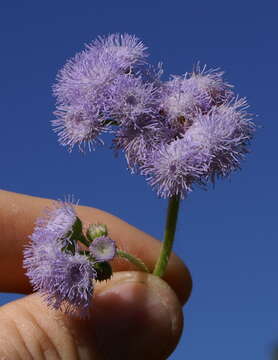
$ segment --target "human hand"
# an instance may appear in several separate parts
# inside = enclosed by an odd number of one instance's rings
[[[91,319],[76,319],[47,307],[38,294],[31,294],[32,290],[22,267],[22,251],[32,231],[35,220],[45,207],[51,204],[49,200],[0,191],[0,292],[14,292],[28,294],[28,296],[0,307],[0,359],[52,359],[97,359],[146,359],[151,360],[167,358],[175,348],[181,334],[183,321],[181,307],[188,299],[191,289],[191,278],[189,272],[178,257],[172,254],[164,280],[149,274],[136,271],[130,263],[116,258],[112,263],[114,272],[111,280],[95,285]],[[139,257],[152,269],[160,249],[160,242],[112,215],[93,208],[78,206],[77,213],[84,223],[98,222],[107,224],[111,236],[117,243],[119,247]]]

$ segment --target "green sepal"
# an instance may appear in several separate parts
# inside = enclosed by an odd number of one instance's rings
[[[108,280],[111,278],[112,274],[112,269],[111,265],[107,262],[102,262],[98,263],[95,263],[94,265],[95,271],[96,269],[97,275],[96,280],[99,281]]]
[[[76,220],[74,224],[73,225],[71,235],[72,238],[79,238],[82,233],[82,223],[79,217],[76,217]]]
[[[77,240],[88,246],[90,245],[89,241],[86,239],[82,232],[82,227],[83,229],[82,221],[77,216],[74,225],[73,223],[72,230],[65,236],[67,243],[67,244],[62,250],[62,251],[67,252],[69,252],[74,255],[75,253]]]
[[[70,238],[69,237],[66,241],[66,244],[62,249],[63,252],[69,253],[73,255],[75,254],[75,243],[74,239]]]
[[[89,247],[90,243],[83,234],[82,229],[83,231],[83,225],[81,220],[79,219],[81,218],[76,217],[76,220],[72,228],[72,231],[70,237],[71,240],[76,243],[78,241]]]

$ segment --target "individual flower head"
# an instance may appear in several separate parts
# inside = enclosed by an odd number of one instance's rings
[[[67,62],[65,66],[59,71],[57,78],[57,82],[52,89],[57,99],[57,109],[54,113],[57,118],[51,122],[59,136],[60,144],[68,146],[71,151],[75,144],[79,145],[81,151],[87,143],[90,151],[93,147],[95,141],[101,142],[98,137],[103,131],[109,131],[109,122],[105,121],[110,118],[110,87],[119,74],[123,72],[119,64],[112,57],[107,54],[102,54],[95,52],[84,51]]]
[[[176,128],[169,126],[169,125],[159,113],[154,111],[153,116],[147,116],[139,117],[134,124],[132,122],[126,125],[120,126],[116,133],[114,141],[114,147],[116,151],[123,150],[128,164],[128,166],[132,173],[138,172],[138,168],[144,164],[146,160],[150,157],[152,153],[160,149],[162,144],[168,144],[181,133]],[[157,107],[155,111],[158,111]]]
[[[113,259],[115,257],[116,253],[116,245],[115,243],[112,239],[107,236],[104,236],[94,239],[89,248],[89,250],[91,254],[96,261],[109,261]]]
[[[141,169],[142,174],[147,176],[147,179],[151,186],[157,190],[158,195],[164,198],[170,197],[177,195],[184,197],[187,192],[191,190],[191,186],[194,182],[201,183],[202,177],[207,171],[211,158],[210,154],[206,149],[200,150],[200,144],[184,137],[180,139],[177,139],[169,144],[163,144],[159,150],[154,152],[145,162]]]
[[[78,254],[72,255],[64,253],[60,253],[55,260],[52,274],[53,280],[50,287],[46,289],[40,289],[49,305],[55,309],[59,309],[67,313],[84,317],[89,314],[89,308],[93,293],[93,280],[96,276],[96,272],[92,264],[86,256]]]
[[[211,69],[207,70],[205,65],[202,69],[200,65],[201,64],[197,64],[192,73],[187,75],[187,86],[191,88],[199,99],[204,99],[198,104],[200,108],[203,112],[208,111],[214,105],[220,105],[230,100],[234,95],[231,89],[233,86],[224,81],[223,76],[224,72],[220,71],[217,69]]]
[[[102,143],[102,140],[98,137],[102,132],[106,132],[108,129],[97,106],[93,106],[91,105],[86,107],[66,106],[58,106],[57,110],[55,111],[56,119],[52,121],[54,127],[54,131],[58,133],[60,145],[67,146],[71,152],[73,148],[76,144],[82,152],[87,144],[88,150],[94,149],[95,143]]]
[[[31,241],[28,245],[24,250],[24,256],[23,265],[26,270],[26,274],[28,277],[35,291],[43,289],[46,291],[52,286],[53,280],[53,272],[54,264],[61,251],[63,243],[57,240],[57,235],[55,232],[40,227],[36,227],[33,233],[30,237]]]
[[[149,123],[157,112],[158,89],[151,83],[144,83],[141,78],[130,75],[124,75],[118,77],[110,88],[111,96],[111,117],[117,121],[120,125],[136,127],[137,123],[141,123],[143,119],[147,118]]]
[[[35,235],[37,230],[41,229],[42,231],[51,232],[56,235],[56,240],[62,238],[67,237],[70,232],[72,232],[74,224],[77,220],[77,215],[73,205],[73,198],[72,202],[68,201],[58,201],[54,202],[52,207],[48,207],[45,211],[43,216],[38,218],[36,222]]]
[[[205,71],[205,67],[202,71],[198,66],[192,74],[186,74],[183,76],[173,76],[171,80],[165,83],[161,93],[160,108],[161,115],[164,116],[166,122],[168,122],[170,127],[177,130],[177,132],[181,137],[191,125],[194,120],[194,117],[200,113],[206,113],[214,106],[218,106],[230,100],[232,95],[231,86],[223,81],[222,77],[223,73],[216,70]]]
[[[188,130],[188,136],[196,137],[198,133],[202,132],[204,134],[203,139],[203,144],[209,144],[210,152],[213,157],[209,167],[208,176],[214,181],[215,177],[220,176],[226,176],[236,169],[240,168],[240,162],[248,151],[248,145],[254,131],[254,125],[251,120],[250,115],[246,112],[247,104],[245,99],[235,99],[229,103],[218,106],[214,106],[208,114],[200,114],[196,118],[196,128],[193,127]]]
[[[188,118],[195,112],[197,106],[201,99],[196,98],[195,90],[187,86],[187,81],[186,77],[175,76],[169,81],[164,84],[164,88],[161,96],[160,107],[160,113],[165,116],[168,121],[172,124],[179,121],[183,119],[188,122]]]
[[[127,34],[112,34],[106,37],[100,36],[88,46],[88,49],[94,52],[102,53],[107,54],[112,57],[116,61],[121,64],[123,64],[122,68],[127,69],[131,66],[135,64],[139,64],[143,62],[147,55],[146,51],[147,49],[145,46],[136,36]]]
[[[115,132],[115,137],[113,141],[115,150],[123,150],[127,159],[128,165],[132,172],[135,171],[136,167],[141,164],[144,157],[147,156],[148,152],[153,149],[161,137],[160,130],[158,108],[158,104],[160,88],[157,84],[145,82],[140,76],[136,78],[132,75],[124,76],[118,78],[113,89],[114,96],[113,99],[113,104],[111,108],[112,117],[116,119],[120,125]]]
[[[37,219],[33,233],[30,237],[31,243],[24,249],[24,266],[27,270],[27,274],[35,290],[46,289],[50,287],[53,281],[53,276],[52,276],[54,264],[57,258],[62,252],[62,248],[66,246],[70,241],[70,237],[79,221],[73,206],[73,197],[72,202],[68,201],[58,201],[53,203],[52,207],[46,208],[43,215]]]
[[[149,155],[152,152],[156,149],[162,140],[165,140],[165,137],[163,133],[162,128],[156,119],[151,119],[147,117],[141,117],[143,118],[137,119],[136,124],[131,124],[124,126],[120,126],[116,133],[114,141],[114,147],[116,151],[123,150],[128,164],[128,166],[132,173],[137,171],[138,166],[141,166]]]
[[[105,96],[104,92],[106,88],[115,78],[122,71],[115,59],[107,54],[97,52],[83,51],[67,62],[57,75],[57,81],[53,88],[53,92],[57,99],[57,104],[68,105],[78,105],[86,103],[93,100],[97,96],[100,105],[105,106]]]

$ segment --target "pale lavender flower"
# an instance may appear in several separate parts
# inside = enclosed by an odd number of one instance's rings
[[[26,248],[24,252],[24,265],[27,270],[27,275],[35,290],[46,289],[50,286],[52,286],[53,278],[52,274],[55,261],[61,255],[63,247],[67,245],[68,241],[68,237],[72,233],[74,225],[77,219],[76,213],[72,203],[68,202],[57,201],[53,203],[53,206],[45,209],[43,216],[39,217],[36,222],[33,234],[30,236],[31,242]]]
[[[102,117],[100,109],[96,106],[90,106],[91,112],[88,105],[87,107],[68,106],[58,106],[57,110],[55,111],[56,119],[52,121],[54,127],[54,131],[57,132],[60,144],[68,147],[70,151],[73,149],[74,145],[78,145],[81,152],[87,144],[89,150],[94,149],[95,142],[102,144],[102,140],[97,137],[102,133],[107,131],[107,127],[104,123],[104,119]]]
[[[205,67],[202,71],[199,67],[191,74],[186,74],[183,76],[173,76],[172,79],[164,84],[163,92],[161,92],[160,110],[161,114],[165,116],[165,121],[169,122],[170,126],[179,127],[182,135],[183,129],[188,127],[196,115],[201,112],[204,113],[208,112],[214,105],[220,105],[230,100],[232,95],[229,84],[225,83],[222,77],[223,73],[216,70],[211,70],[205,71]]]
[[[100,52],[83,51],[67,62],[57,75],[57,82],[53,87],[53,92],[57,99],[58,104],[67,105],[82,105],[97,98],[100,105],[105,108],[105,89],[115,78],[122,70],[118,63],[115,59],[108,54],[98,53]]]
[[[119,100],[118,91],[124,91],[124,84],[120,88],[118,77],[123,79],[127,77],[131,78],[131,71],[130,66],[136,63],[140,63],[145,56],[145,46],[136,37],[125,34],[124,35],[114,34],[106,38],[100,37],[90,45],[88,45],[86,50],[78,54],[67,62],[65,66],[58,72],[57,81],[53,88],[53,92],[57,99],[57,109],[54,113],[57,118],[52,123],[62,145],[68,146],[71,151],[76,143],[81,151],[87,143],[89,150],[93,149],[96,141],[102,143],[98,136],[103,132],[110,131],[110,121],[112,117],[115,105],[117,100]]]
[[[107,236],[102,236],[95,239],[94,239],[89,248],[89,250],[91,254],[96,261],[109,261],[113,259],[115,257],[116,253],[116,246],[115,241],[112,240],[112,239]]]
[[[129,168],[132,173],[137,172],[139,167],[143,165],[147,161],[148,161],[152,153],[159,151],[162,145],[168,144],[174,140],[181,137],[181,136],[185,131],[184,121],[176,126],[172,123],[171,125],[165,120],[164,116],[154,111],[153,116],[147,116],[138,118],[135,124],[130,123],[125,126],[120,126],[115,136],[114,143],[115,150],[123,150],[128,163]],[[180,130],[182,125],[182,131]]]
[[[60,143],[66,146],[71,150],[75,144],[79,145],[81,151],[87,143],[90,151],[93,147],[92,145],[97,141],[100,143],[99,136],[103,131],[109,131],[109,127],[105,120],[110,119],[110,88],[112,83],[122,71],[118,64],[108,55],[85,51],[71,60],[59,71],[57,78],[57,82],[54,86],[54,94],[57,98],[57,109],[54,113],[57,118],[52,121],[55,130],[58,134]]]
[[[246,111],[247,103],[245,99],[235,99],[234,101],[212,108],[209,113],[197,116],[195,120],[197,124],[195,133],[199,132],[198,128],[201,129],[204,135],[202,140],[203,146],[208,146],[213,157],[210,165],[208,174],[211,178],[213,182],[217,176],[227,176],[233,171],[240,168],[240,162],[248,151],[248,146],[254,131],[254,125],[249,115]],[[193,126],[191,136],[199,136],[194,134],[194,129]],[[188,132],[190,135],[190,128]]]
[[[51,232],[56,235],[56,239],[60,239],[67,236],[72,230],[74,224],[77,219],[76,212],[73,205],[70,201],[57,201],[53,202],[53,206],[48,208],[44,211],[44,215],[37,219],[36,224],[35,230],[40,228],[42,231]]]
[[[147,179],[151,186],[157,190],[158,195],[164,198],[170,197],[174,195],[181,195],[182,198],[187,192],[191,190],[191,186],[193,182],[201,183],[201,179],[208,169],[211,157],[208,151],[200,151],[200,144],[190,141],[192,140],[185,137],[184,138],[175,140],[169,144],[163,144],[159,150],[152,153],[141,168],[142,174],[147,176]]]
[[[114,145],[116,152],[123,149],[130,170],[133,172],[137,172],[137,167],[143,164],[145,160],[149,153],[156,149],[162,140],[162,126],[159,126],[157,121],[154,119],[146,118],[137,119],[136,124],[130,124],[126,126],[121,126],[116,133],[114,141]],[[163,141],[165,138],[163,136]]]
[[[203,112],[210,110],[211,106],[216,105],[220,105],[230,100],[234,95],[232,90],[233,86],[226,82],[225,82],[223,78],[224,72],[217,69],[211,69],[207,70],[205,65],[202,69],[198,63],[194,70],[191,74],[187,74],[188,86],[195,90],[197,96],[205,98],[209,101],[207,102],[200,102],[200,107]]]
[[[157,114],[158,90],[152,83],[144,83],[141,78],[130,75],[124,75],[118,77],[111,86],[110,91],[112,95],[110,104],[111,108],[110,113],[112,118],[118,122],[122,126],[132,126],[136,127],[136,122],[140,123],[143,119],[147,118],[150,123],[152,119]]]
[[[94,52],[103,53],[107,54],[114,58],[118,63],[123,64],[122,68],[126,69],[135,64],[142,63],[147,56],[146,52],[147,48],[136,36],[127,34],[112,34],[106,37],[100,36],[87,47],[90,50]]]
[[[160,99],[160,92],[161,90],[160,83],[154,83],[146,82],[141,76],[135,77],[131,75],[119,77],[112,87],[113,94],[113,101],[111,107],[111,117],[118,121],[119,127],[115,131],[115,137],[113,141],[115,150],[123,150],[125,154],[127,161],[131,171],[135,171],[137,165],[141,164],[144,158],[150,150],[154,149],[156,145],[161,140],[162,129],[166,127],[160,123],[160,116],[158,112],[158,106]]]
[[[164,115],[167,121],[171,124],[175,122],[179,121],[179,119],[187,119],[192,117],[198,110],[199,104],[205,103],[209,101],[206,93],[199,94],[198,92],[196,95],[196,88],[189,86],[188,80],[185,75],[184,77],[179,76],[175,76],[169,81],[164,84],[164,91],[162,94],[160,105],[160,112]]]
[[[52,280],[51,285],[46,289],[41,289],[48,304],[55,309],[59,309],[66,313],[83,317],[88,316],[93,293],[93,281],[96,277],[97,273],[93,266],[86,256],[78,254],[72,255],[64,253],[61,253],[55,260],[53,264]]]
[[[26,274],[28,277],[32,285],[34,290],[39,290],[44,289],[45,291],[52,286],[53,280],[53,273],[54,263],[57,257],[61,253],[61,249],[64,242],[58,241],[56,233],[47,229],[47,230],[40,227],[36,227],[33,233],[30,237],[31,241],[28,245],[24,250],[24,258],[23,265],[26,270]]]

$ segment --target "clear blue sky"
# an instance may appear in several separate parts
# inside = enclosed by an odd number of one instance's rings
[[[158,199],[142,178],[128,174],[124,159],[115,159],[111,151],[104,148],[85,156],[76,151],[70,155],[59,145],[50,125],[54,108],[51,87],[57,71],[65,61],[98,35],[116,32],[126,32],[137,35],[149,46],[152,62],[163,61],[166,75],[182,73],[192,70],[192,64],[198,61],[211,67],[220,67],[225,70],[227,80],[236,85],[236,92],[247,97],[259,128],[250,153],[241,171],[233,175],[230,181],[221,181],[208,191],[196,190],[184,202],[181,210],[175,249],[188,265],[192,272],[194,288],[191,298],[185,309],[185,330],[180,344],[171,359],[198,360],[202,359],[225,360],[245,359],[260,360],[269,359],[271,346],[278,337],[278,322],[277,259],[278,249],[277,224],[278,182],[277,149],[278,126],[277,115],[277,32],[278,1],[213,1],[168,1],[142,0],[137,2],[118,0],[95,1],[89,0],[1,1],[0,10],[1,55],[0,60],[1,97],[1,189],[52,198],[61,198],[65,194],[75,194],[83,203],[104,209],[159,238],[162,234],[166,201]],[[0,303],[7,302],[10,297],[4,294],[0,296]]]

